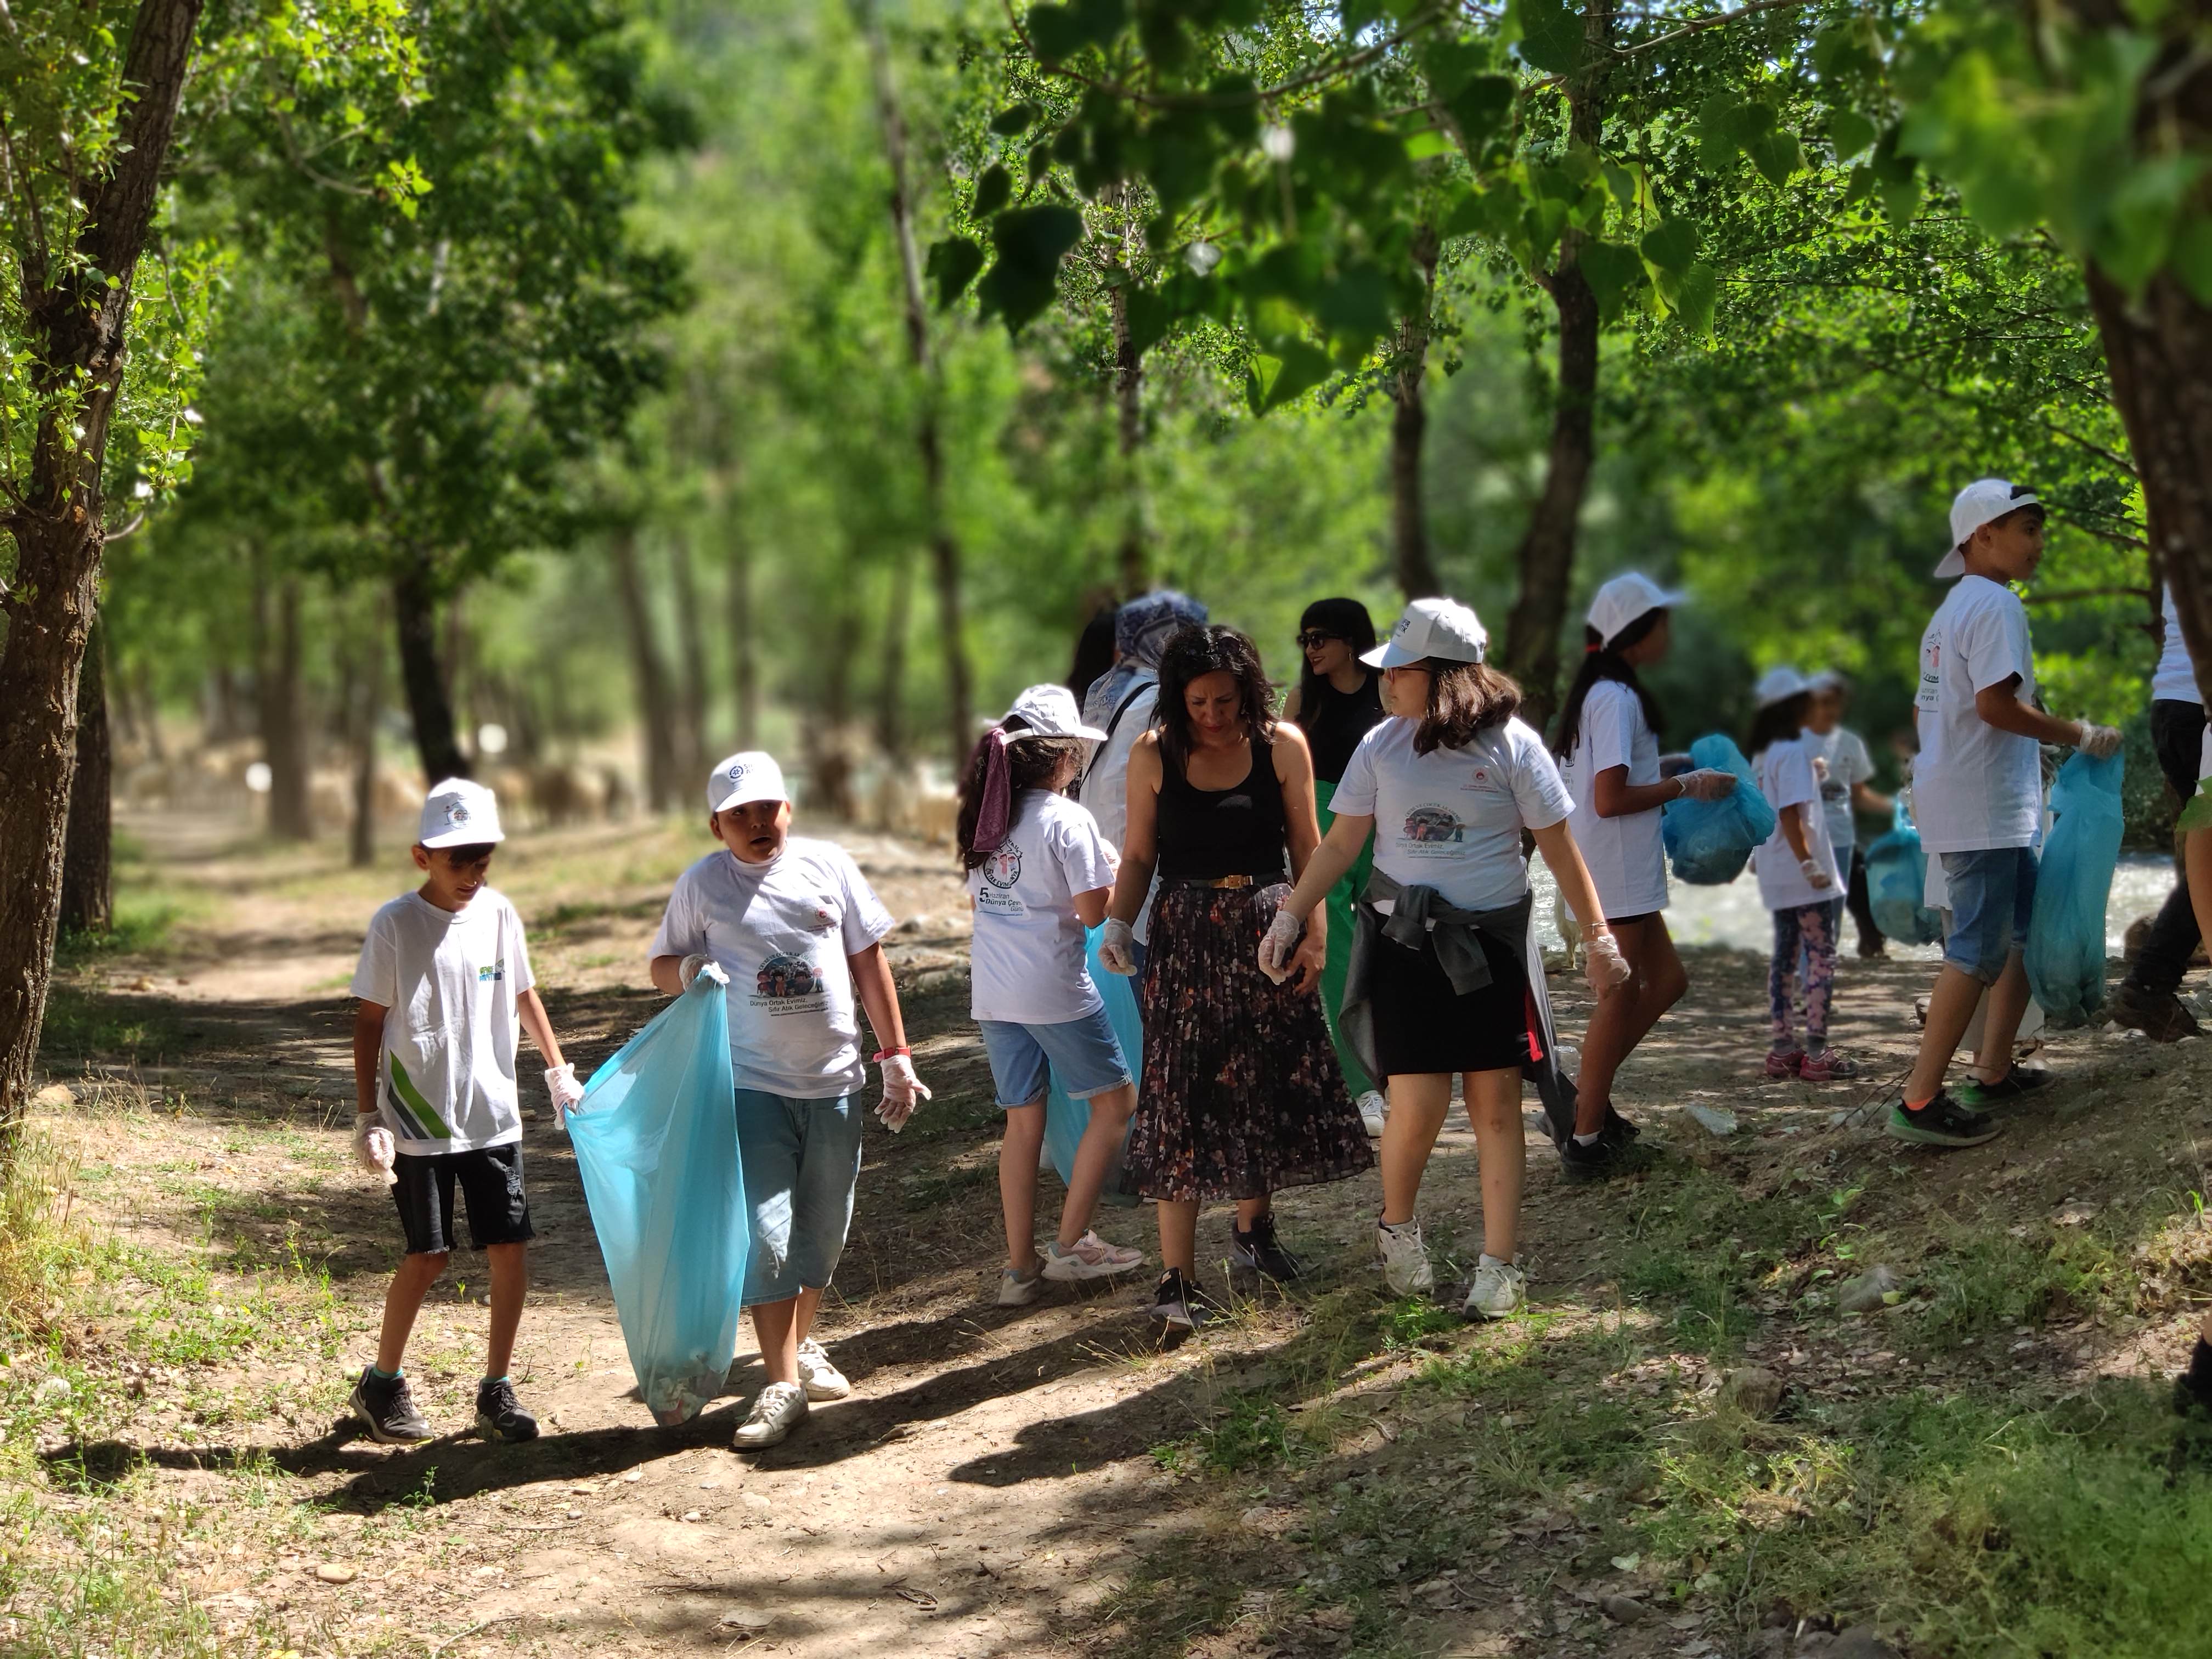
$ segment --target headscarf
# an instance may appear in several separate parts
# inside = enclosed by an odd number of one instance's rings
[[[974,844],[977,848],[995,848],[1005,840],[1011,826],[1012,800],[1007,750],[1008,735],[1000,726],[994,726],[985,736],[989,747]]]
[[[1085,723],[1104,728],[1128,694],[1141,684],[1156,679],[1161,655],[1169,640],[1186,627],[1205,624],[1209,617],[1206,605],[1176,590],[1157,590],[1121,605],[1115,617],[1115,647],[1121,656],[1111,670],[1094,682],[1084,702],[1083,714]]]

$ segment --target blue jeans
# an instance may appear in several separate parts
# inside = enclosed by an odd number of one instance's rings
[[[1999,979],[2013,951],[2025,949],[2037,882],[2037,854],[2029,847],[1941,853],[1952,921],[1945,943],[1943,961],[1987,985]]]
[[[1046,1098],[1049,1071],[1057,1071],[1065,1093],[1072,1100],[1088,1100],[1133,1081],[1109,1018],[1103,1006],[1081,1018],[1056,1024],[978,1020],[993,1076],[998,1104],[1002,1109],[1038,1105]]]
[[[736,1124],[745,1194],[751,1213],[751,1238],[742,1303],[745,1307],[790,1300],[805,1289],[826,1288],[842,1255],[851,1218],[861,1153],[863,1106],[860,1096],[801,1100],[741,1088],[734,1092]]]

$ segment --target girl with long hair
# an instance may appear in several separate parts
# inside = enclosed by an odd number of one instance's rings
[[[1775,941],[1769,974],[1771,1041],[1764,1067],[1766,1077],[1820,1082],[1856,1076],[1856,1064],[1828,1046],[1826,1033],[1835,965],[1837,934],[1845,890],[1822,805],[1814,749],[1802,730],[1814,689],[1794,667],[1779,666],[1762,676],[1754,690],[1757,709],[1747,742],[1760,791],[1776,811],[1778,827],[1753,859],[1763,903],[1774,916]],[[1802,1048],[1796,1041],[1801,1012],[1806,1039]]]

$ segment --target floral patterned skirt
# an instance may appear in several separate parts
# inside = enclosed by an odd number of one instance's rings
[[[1280,884],[1262,888],[1165,887],[1155,903],[1141,995],[1145,1036],[1143,1077],[1125,1159],[1127,1175],[1145,1198],[1175,1201],[1259,1198],[1278,1190],[1343,1179],[1372,1168],[1375,1157],[1336,1061],[1317,993],[1272,984],[1257,967],[1257,945],[1288,890]]]

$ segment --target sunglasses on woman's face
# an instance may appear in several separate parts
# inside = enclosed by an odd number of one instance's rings
[[[1310,649],[1340,640],[1343,636],[1316,630],[1309,630],[1299,633],[1296,637],[1296,643],[1301,650]]]

